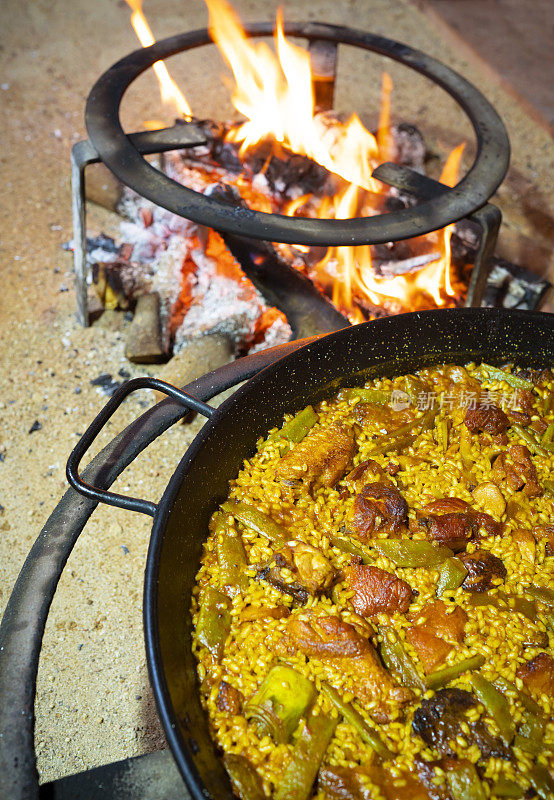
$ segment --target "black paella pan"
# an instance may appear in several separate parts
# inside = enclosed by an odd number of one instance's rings
[[[230,784],[210,737],[207,719],[201,707],[191,643],[190,599],[211,514],[228,493],[228,481],[237,475],[243,460],[254,452],[257,439],[274,426],[280,425],[284,414],[318,402],[348,385],[352,386],[381,375],[391,376],[446,362],[461,364],[481,360],[495,364],[511,361],[523,366],[551,366],[554,362],[554,316],[540,313],[470,308],[405,314],[351,327],[316,339],[284,356],[277,348],[274,362],[262,369],[216,410],[166,385],[166,392],[185,405],[210,417],[183,457],[158,505],[143,500],[124,498],[105,491],[126,464],[118,468],[116,452],[109,452],[110,464],[83,477],[100,476],[101,490],[81,481],[77,474],[78,462],[97,433],[122,400],[133,388],[160,386],[160,382],[141,378],[124,385],[92,424],[68,461],[68,477],[73,486],[88,497],[92,510],[99,501],[149,513],[154,519],[145,573],[144,610],[146,648],[150,676],[160,716],[170,748],[194,800],[231,797]],[[244,359],[232,366],[239,381],[248,373]],[[0,719],[2,723],[3,688],[0,672]],[[216,394],[204,385],[203,398]],[[0,765],[7,762],[0,744]],[[0,628],[0,646],[7,640]]]

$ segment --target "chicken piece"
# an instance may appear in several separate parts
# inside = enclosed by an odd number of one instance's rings
[[[253,606],[249,606],[242,611],[240,617],[241,624],[245,623],[258,621],[268,619],[281,619],[290,616],[290,610],[287,606],[278,605],[274,607],[269,607],[263,606],[259,607]]]
[[[523,682],[524,686],[537,697],[545,693],[550,698],[554,697],[554,659],[545,652],[539,654],[529,661],[519,667],[516,673],[516,677],[520,678]]]
[[[423,507],[423,511],[432,514],[436,514],[443,515],[449,513],[462,513],[469,512],[471,509],[470,504],[460,498],[449,497],[445,498],[440,498],[428,503]]]
[[[523,490],[523,494],[531,498],[543,495],[543,489],[538,482],[536,469],[531,459],[531,455],[527,447],[520,445],[511,445],[506,452],[502,453],[495,459],[492,470],[492,476],[495,483],[512,491]]]
[[[428,674],[436,670],[446,659],[453,647],[443,639],[418,626],[414,626],[406,630],[406,639],[414,648],[426,674]]]
[[[554,525],[548,524],[535,526],[530,530],[535,538],[536,539],[546,539],[545,553],[548,557],[554,555]]]
[[[402,529],[407,523],[408,507],[404,498],[396,487],[380,482],[365,485],[355,499],[353,507],[348,515],[346,523],[347,529],[361,541],[365,541],[371,538],[376,531],[383,531],[390,533],[395,533]]]
[[[447,513],[439,516],[431,515],[427,518],[420,518],[418,521],[420,525],[424,525],[427,529],[426,535],[429,539],[447,547],[456,552],[464,549],[474,533],[474,527],[475,523],[473,515],[465,513]]]
[[[403,772],[400,780],[394,780],[390,772],[381,766],[365,765],[354,768],[339,766],[325,766],[320,769],[318,777],[318,788],[324,790],[326,797],[330,800],[373,800],[374,793],[366,784],[364,778],[379,788],[385,800],[404,800],[408,797],[412,800],[433,800],[432,796],[420,780],[415,776],[409,773]]]
[[[426,761],[418,755],[414,758],[414,766],[420,782],[424,785],[428,793],[429,800],[452,800],[452,796],[447,786],[443,783],[438,783],[435,769],[436,765],[442,769],[440,761]]]
[[[375,567],[363,565],[347,567],[344,572],[348,585],[355,593],[351,600],[353,606],[356,612],[363,616],[371,616],[380,612],[390,614],[400,611],[402,613],[406,612],[412,599],[412,589],[407,582],[384,570]]]
[[[289,542],[275,554],[275,559],[279,566],[283,566],[282,561],[292,574],[293,578],[311,594],[316,595],[326,592],[331,586],[336,576],[337,572],[323,553],[317,548],[303,542],[294,540]]]
[[[388,406],[380,406],[368,403],[359,402],[353,409],[353,417],[359,424],[365,427],[371,425],[376,427],[379,432],[386,433],[391,433],[400,426],[411,421],[414,416],[412,409],[406,409],[399,411],[395,411]]]
[[[464,638],[465,626],[468,620],[466,612],[459,606],[455,606],[447,604],[440,600],[436,600],[423,607],[419,612],[408,617],[420,630],[424,630],[435,635],[461,644]]]
[[[344,473],[354,454],[354,438],[352,433],[338,425],[334,424],[327,428],[323,428],[309,434],[281,459],[276,469],[277,480],[288,481],[302,480],[309,490],[314,484],[333,487]]]
[[[299,653],[309,657],[319,658],[325,664],[350,678],[355,696],[367,707],[369,712],[376,721],[385,722],[397,716],[402,706],[413,698],[413,694],[410,690],[396,685],[390,675],[380,662],[369,640],[358,631],[356,627],[335,616],[318,615],[314,612],[307,612],[301,616],[293,615],[287,620],[283,637],[276,645],[276,654],[285,657]]]
[[[468,503],[458,498],[440,498],[425,505],[422,510],[426,516],[419,518],[422,520],[429,518],[437,518],[437,514],[443,516],[449,514],[465,514],[472,525],[472,532],[471,539],[478,540],[481,538],[480,529],[484,529],[486,534],[492,536],[497,536],[502,535],[505,526],[487,513],[474,511]],[[448,531],[448,526],[453,524],[447,521],[444,523],[439,523],[439,527],[444,524],[446,531],[442,534],[453,540],[454,538],[451,531]],[[452,549],[451,545],[446,540],[444,543]]]
[[[464,422],[468,430],[472,433],[483,431],[494,436],[504,433],[508,428],[510,424],[507,415],[499,408],[493,405],[485,406],[481,405],[474,408],[469,408],[465,417]]]
[[[448,613],[449,606],[442,601],[438,600],[427,605],[418,613],[409,617],[416,624],[406,631],[406,638],[415,649],[426,673],[434,671],[438,666],[444,662],[452,647],[445,639],[459,643],[463,641],[465,627],[468,617],[461,607],[456,606],[452,612]]]
[[[241,710],[243,700],[244,700],[242,693],[237,689],[222,679],[219,685],[218,690],[218,694],[215,701],[218,710],[227,713],[231,716],[235,716],[239,714]]]
[[[499,578],[503,579],[507,576],[507,571],[501,559],[497,557],[485,550],[476,550],[474,553],[461,555],[460,558],[468,572],[468,573],[461,586],[468,591],[477,592],[482,592],[486,591],[492,587],[494,578]]]

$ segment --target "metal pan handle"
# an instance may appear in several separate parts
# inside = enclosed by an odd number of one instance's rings
[[[214,408],[171,385],[159,379],[147,377],[141,377],[126,381],[114,394],[105,406],[92,422],[78,442],[67,460],[66,475],[71,486],[83,495],[98,502],[154,516],[158,506],[153,502],[138,498],[130,497],[98,488],[83,481],[79,475],[78,468],[83,457],[104,426],[127,397],[134,391],[140,389],[152,389],[166,394],[181,404],[186,410],[198,412],[209,419],[215,412]]]

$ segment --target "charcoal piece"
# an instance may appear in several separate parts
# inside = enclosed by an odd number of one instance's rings
[[[495,257],[493,261],[493,266],[489,275],[482,305],[488,307],[499,307],[528,310],[533,310],[539,307],[551,287],[549,282],[535,275],[526,269]]]
[[[105,394],[108,396],[112,396],[122,383],[113,379],[112,375],[108,373],[101,373],[100,375],[90,381],[90,385],[97,387]]]
[[[423,136],[417,127],[409,123],[403,122],[392,126],[391,130],[396,150],[396,162],[420,172],[424,172],[424,165],[427,154],[427,148]]]
[[[37,420],[35,420],[30,428],[28,432],[30,434],[34,432],[38,431],[42,429],[42,424]]]
[[[248,171],[254,175],[264,170],[265,177],[271,190],[277,194],[286,197],[309,193],[318,195],[322,193],[330,176],[328,170],[306,156],[291,153],[271,140],[264,140],[249,151],[246,156],[244,164]]]
[[[97,249],[100,249],[115,255],[118,253],[119,247],[113,238],[100,232],[98,236],[86,238],[86,246],[87,252],[91,252]]]

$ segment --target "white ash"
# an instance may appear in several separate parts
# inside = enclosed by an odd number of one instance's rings
[[[191,249],[190,240],[179,236],[173,236],[167,247],[150,266],[152,271],[151,290],[158,292],[160,299],[160,321],[162,332],[163,348],[168,350],[169,342],[169,325],[174,307],[180,295],[182,282],[182,268],[185,261],[190,255]]]
[[[288,323],[280,315],[266,330],[263,340],[253,345],[249,350],[249,354],[255,353],[284,343],[288,341],[292,338],[292,330]]]

